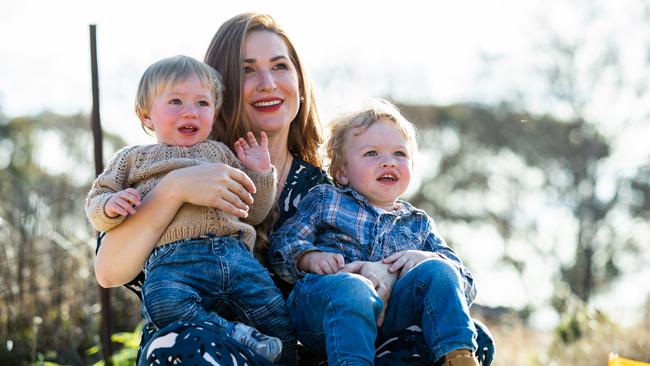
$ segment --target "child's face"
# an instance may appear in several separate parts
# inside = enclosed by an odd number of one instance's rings
[[[215,115],[214,100],[211,90],[202,85],[197,75],[193,75],[182,82],[164,89],[160,94],[156,95],[153,101],[150,113],[143,123],[154,131],[157,141],[168,145],[189,147],[206,140],[211,131]]]
[[[352,129],[346,133],[343,149],[344,164],[335,177],[340,184],[349,185],[367,198],[371,204],[389,210],[393,209],[397,198],[405,192],[410,182],[411,172],[411,153],[407,140],[391,121],[379,120],[364,131],[360,128]]]

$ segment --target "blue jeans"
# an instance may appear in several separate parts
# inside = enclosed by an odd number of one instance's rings
[[[145,265],[145,280],[142,290],[142,316],[160,329],[175,321],[209,321],[226,331],[231,323],[218,314],[227,314],[252,326],[264,334],[280,338],[283,343],[282,363],[287,364],[295,364],[295,339],[283,296],[280,291],[274,284],[268,272],[254,257],[250,251],[238,238],[231,237],[211,236],[184,240],[157,247],[150,256]]]
[[[430,259],[422,262],[400,278],[394,285],[384,321],[380,330],[375,326],[383,304],[369,280],[357,274],[341,273],[329,275],[310,274],[298,281],[287,301],[290,316],[296,330],[297,339],[313,351],[327,354],[329,365],[373,365],[375,357],[375,341],[380,342],[394,336],[403,329],[415,324],[421,326],[427,346],[433,358],[427,362],[433,362],[454,349],[463,349],[477,350],[476,333],[461,286],[462,282],[460,275],[455,268],[443,259]]]

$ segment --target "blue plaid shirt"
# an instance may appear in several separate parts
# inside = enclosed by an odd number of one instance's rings
[[[321,251],[342,254],[346,264],[355,261],[379,261],[395,253],[406,250],[419,250],[438,253],[448,260],[458,269],[464,280],[465,295],[469,304],[476,297],[476,288],[471,274],[456,254],[436,232],[435,223],[424,211],[414,207],[406,201],[398,200],[397,210],[380,213],[368,202],[366,198],[351,188],[322,184],[314,188],[299,202],[297,213],[272,234],[269,258],[272,269],[284,280],[290,283],[294,283],[305,275],[297,266],[297,261],[302,254],[308,251]]]

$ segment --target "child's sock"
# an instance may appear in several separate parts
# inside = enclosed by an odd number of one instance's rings
[[[274,363],[280,356],[282,351],[282,343],[279,338],[268,336],[261,333],[252,327],[235,321],[234,324],[228,331],[229,336],[248,347],[260,356]]]

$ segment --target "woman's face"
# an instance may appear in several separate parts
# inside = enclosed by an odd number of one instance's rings
[[[270,135],[288,135],[290,124],[297,115],[300,104],[299,77],[295,66],[290,58],[287,46],[281,37],[271,31],[253,31],[247,34],[244,43],[244,69],[243,96],[244,110],[254,132],[264,131]]]

